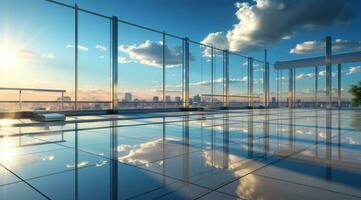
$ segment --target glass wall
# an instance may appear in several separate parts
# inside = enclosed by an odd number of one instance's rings
[[[263,88],[264,88],[263,82],[264,70],[264,63],[260,61],[254,59],[253,62],[253,103],[254,107],[259,107],[263,105],[264,105],[264,92]]]
[[[182,101],[183,103],[182,94],[182,81],[183,73],[182,75],[183,59],[183,40],[181,39],[169,36],[165,36],[166,51],[165,52],[165,61],[166,65],[165,74],[165,96],[166,100],[169,99],[165,103],[166,108],[177,108],[182,107]],[[153,102],[155,101],[153,98]]]
[[[110,94],[111,75],[111,53],[110,49],[111,43],[111,23],[110,19],[97,16],[79,11],[78,23],[80,24],[79,29],[79,36],[78,53],[79,57],[78,72],[78,99],[79,109],[85,110],[100,109],[110,109],[111,93]]]
[[[295,107],[304,108],[313,108],[315,105],[315,68],[313,67],[308,67],[306,68],[296,68],[295,71],[295,100],[294,105]]]
[[[248,65],[248,59],[245,57],[230,53],[229,56],[229,91],[230,97],[229,101],[230,103],[230,107],[238,108],[243,107],[247,107],[248,105],[248,100],[247,96],[248,92],[248,79],[247,75]]]
[[[124,23],[118,23],[118,48],[119,52],[118,57],[118,75],[119,85],[118,89],[119,109],[134,109],[163,108],[163,101],[171,102],[170,96],[168,96],[163,98],[163,35],[160,33],[154,32],[138,27]],[[182,63],[170,63],[170,60],[169,63],[166,67],[171,67]],[[167,55],[177,57],[176,52],[171,51],[172,55]],[[165,50],[169,47],[165,46]],[[175,60],[179,62],[179,58]]]
[[[1,57],[0,68],[0,88],[11,88],[14,90],[1,90],[0,95],[0,111],[17,110],[56,110],[65,109],[69,110],[74,109],[74,49],[70,47],[74,44],[74,10],[42,1],[30,0],[25,4],[14,1],[6,1],[1,3],[2,11],[0,15],[1,20],[0,25],[0,53]],[[32,90],[16,90],[19,88],[24,88]],[[62,97],[62,93],[56,90],[65,90]],[[60,103],[63,98],[65,104]]]
[[[213,107],[221,107],[223,106],[224,98],[223,99],[224,91],[224,81],[223,76],[224,78],[223,61],[223,51],[216,49],[214,49],[214,90]]]
[[[112,18],[81,9],[77,9],[71,5],[65,5],[44,1],[29,0],[32,4],[31,8],[14,1],[7,1],[3,3],[4,9],[11,12],[0,13],[2,29],[0,29],[0,48],[1,54],[0,71],[0,111],[11,110],[101,110],[111,109],[112,53]],[[113,60],[118,63],[118,109],[150,109],[179,108],[183,106],[183,92],[184,68],[185,64],[184,39],[138,25],[118,20],[118,57]],[[224,106],[226,85],[225,78],[224,51],[194,42],[189,42],[189,101],[191,107],[219,108]],[[230,107],[245,107],[248,103],[248,58],[230,52],[228,62]],[[254,100],[255,106],[263,105],[263,85],[264,63],[255,59],[253,76]]]
[[[211,79],[212,71],[212,60],[211,55],[208,53],[211,52],[208,48],[203,45],[196,44],[191,42],[189,45],[190,53],[189,58],[190,56],[189,63],[189,83],[190,87],[189,91],[190,105],[192,107],[200,107],[205,105],[209,102],[211,93],[212,83]]]

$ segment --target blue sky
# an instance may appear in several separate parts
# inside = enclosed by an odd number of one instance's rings
[[[238,1],[213,0],[209,1],[175,0],[132,0],[58,0],[68,4],[78,3],[79,7],[110,16],[115,15],[121,19],[184,37],[188,37],[195,41],[201,41],[238,52],[243,55],[263,59],[263,49],[267,48],[270,62],[317,55],[322,55],[323,41],[326,35],[332,36],[337,51],[361,50],[361,14],[354,9],[361,6],[360,1],[295,0],[278,0]],[[74,32],[73,11],[41,0],[0,0],[0,40],[3,47],[7,45],[23,57],[10,67],[2,65],[4,77],[0,77],[0,84],[7,87],[38,87],[67,89],[69,95],[73,96],[74,70]],[[131,92],[138,98],[149,98],[160,95],[162,76],[159,60],[161,56],[161,35],[142,30],[119,23],[120,92]],[[79,21],[80,55],[79,60],[81,100],[109,99],[109,39],[110,29],[108,20],[80,12]],[[210,93],[210,63],[204,48],[191,43],[191,95]],[[181,72],[179,65],[181,61],[179,53],[180,40],[167,37],[167,95],[180,96]],[[231,56],[231,94],[246,93],[246,68],[243,57]],[[354,63],[343,66],[344,92],[349,85],[361,80],[361,70],[360,63]],[[301,94],[312,91],[312,77],[309,73],[314,69],[301,69],[296,72],[299,77],[298,88]],[[222,78],[220,57],[217,57],[215,79]],[[261,94],[262,79],[255,86],[256,93]],[[255,72],[256,79],[261,79],[262,68]],[[216,93],[221,93],[221,85],[216,83]],[[271,74],[271,81],[276,79],[274,70]],[[275,91],[274,81],[271,85]]]

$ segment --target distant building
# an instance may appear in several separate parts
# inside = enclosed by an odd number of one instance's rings
[[[181,103],[181,97],[177,96],[176,98],[175,96],[175,102],[179,103],[180,101]]]
[[[159,97],[158,96],[154,96],[153,98],[153,102],[156,103],[160,102],[159,101]]]
[[[125,93],[124,100],[126,102],[131,102],[132,100],[132,94],[130,93]]]
[[[63,101],[71,101],[71,97],[69,96],[64,96],[63,99]],[[59,99],[58,97],[56,101],[62,101],[62,99],[60,96]]]
[[[165,102],[171,102],[171,97],[169,96],[165,96]]]
[[[193,97],[193,102],[197,104],[201,103],[201,98],[199,94]]]
[[[276,97],[272,97],[271,103],[274,104],[276,103]]]

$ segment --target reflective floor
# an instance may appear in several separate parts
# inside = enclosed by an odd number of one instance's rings
[[[0,120],[0,199],[12,200],[33,199],[80,199],[84,200],[97,199],[258,199],[361,199],[361,111],[290,110],[286,109],[239,110],[212,112],[135,114],[131,115],[111,115],[76,117],[68,117],[66,123],[39,123],[28,120]]]

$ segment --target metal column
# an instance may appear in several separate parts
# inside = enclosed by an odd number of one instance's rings
[[[249,107],[253,107],[253,59],[254,58],[250,57],[248,59],[248,105]]]
[[[113,15],[111,25],[112,23],[112,30],[111,53],[112,57],[111,58],[112,67],[111,68],[111,101],[112,103],[111,108],[113,112],[117,111],[118,107],[118,93],[117,95],[118,87],[118,18],[114,16]]]
[[[267,107],[268,105],[268,80],[267,75],[268,77],[268,72],[267,55],[267,51],[265,48],[264,55],[264,64],[263,81],[263,85],[264,101],[264,106]]]
[[[229,53],[226,49],[224,52],[223,50],[223,106],[226,108],[230,107],[229,106]]]
[[[327,109],[331,109],[332,107],[332,65],[331,61],[332,49],[331,38],[332,37],[328,36],[326,38],[326,54],[325,58],[326,72],[326,107]]]
[[[338,64],[338,107],[340,110],[342,106],[341,103],[341,64]]]
[[[79,47],[78,40],[78,6],[79,5],[75,4],[75,39],[74,50],[75,56],[74,60],[75,72],[75,89],[75,104],[74,106],[75,110],[78,110],[78,45]]]
[[[182,79],[183,85],[182,93],[183,91],[183,109],[189,109],[189,38],[185,38],[183,41],[183,67],[182,73],[183,75],[183,81]]]
[[[279,105],[280,99],[280,83],[281,79],[280,81],[279,71],[281,70],[277,69],[277,107],[279,107],[280,103]]]
[[[163,63],[162,70],[163,79],[162,82],[163,82],[162,85],[162,93],[163,105],[163,109],[167,108],[166,107],[165,97],[166,93],[166,71],[165,54],[165,32],[163,32],[162,37],[163,35],[162,40],[162,65]]]
[[[315,69],[315,107],[318,108],[318,72],[319,74],[318,70],[318,66],[316,66]]]
[[[212,94],[211,99],[211,106],[215,106],[213,105],[214,103],[214,77],[215,79],[214,73],[215,75],[214,70],[215,66],[214,55],[214,48],[212,45],[211,50],[211,96]]]
[[[288,107],[291,108],[293,107],[294,95],[294,69],[290,68],[289,69],[289,80],[288,97]]]

